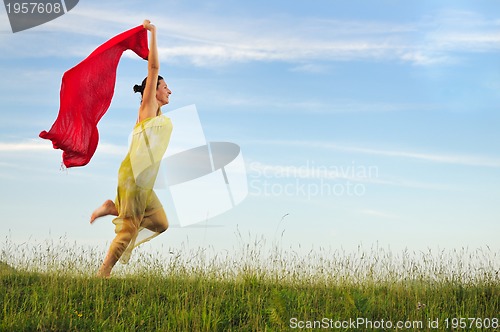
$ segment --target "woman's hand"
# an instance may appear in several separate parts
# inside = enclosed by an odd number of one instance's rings
[[[152,23],[151,25],[151,21],[146,19],[146,20],[143,21],[143,27],[148,30],[150,31],[154,31],[156,28]]]

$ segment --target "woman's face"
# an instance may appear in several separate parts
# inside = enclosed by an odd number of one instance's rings
[[[160,104],[161,106],[165,105],[169,103],[169,97],[172,92],[171,91],[168,87],[164,80],[160,80],[156,92],[156,98]]]

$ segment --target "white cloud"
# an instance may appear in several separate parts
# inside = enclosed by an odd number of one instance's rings
[[[300,64],[294,70],[319,71],[315,61],[345,61],[358,60],[381,61],[398,61],[425,66],[447,63],[454,63],[458,53],[469,52],[490,52],[500,50],[500,39],[497,21],[485,19],[477,14],[468,12],[442,12],[430,18],[423,18],[419,21],[400,23],[378,21],[333,20],[281,16],[278,20],[271,16],[258,19],[247,17],[219,17],[213,14],[172,15],[160,13],[151,18],[159,27],[160,56],[164,60],[186,62],[199,66],[209,67],[238,62],[263,61],[279,61]],[[139,24],[145,16],[144,12],[126,8],[113,9],[114,15],[109,15],[108,9],[94,8],[87,4],[80,6],[69,14],[45,24],[41,30],[48,33],[34,33],[16,36],[20,38],[3,38],[8,57],[20,52],[25,56],[85,56],[102,42],[120,32]],[[54,38],[54,33],[58,36],[80,36],[66,39],[62,44],[60,38]]]
[[[51,145],[41,141],[29,140],[21,142],[0,142],[0,152],[30,152],[43,151],[47,151],[52,149]]]
[[[411,151],[382,150],[378,149],[354,147],[344,147],[333,144],[326,144],[324,147],[332,149],[354,152],[392,157],[407,158],[427,161],[439,163],[443,163],[460,165],[475,166],[489,167],[500,168],[500,159],[496,158],[483,156],[439,154],[424,153]]]
[[[450,109],[450,105],[434,103],[416,103],[363,101],[346,99],[327,100],[321,99],[304,99],[300,101],[288,100],[281,99],[273,95],[259,95],[259,99],[242,93],[229,93],[219,90],[212,90],[208,87],[203,90],[211,98],[205,98],[206,103],[212,103],[218,106],[230,106],[231,111],[237,110],[233,107],[240,107],[243,109],[248,109],[252,112],[285,112],[288,114],[291,112],[311,114],[312,113],[324,114],[347,113],[361,113],[370,112],[374,113],[387,112],[410,112],[441,111]],[[227,107],[220,107],[223,111]]]
[[[406,53],[401,54],[401,60],[412,63],[415,65],[421,65],[425,66],[428,65],[432,65],[442,63],[450,63],[454,60],[446,56],[441,55],[437,56],[432,56],[425,54],[421,51],[417,50],[418,51],[413,51]]]
[[[442,154],[429,153],[425,152],[408,151],[381,149],[361,147],[346,145],[342,145],[337,143],[317,141],[296,141],[274,140],[265,140],[261,141],[255,140],[250,143],[271,145],[294,146],[312,148],[321,148],[331,150],[372,155],[420,160],[424,161],[449,164],[484,167],[500,168],[500,159],[496,157],[472,155]]]
[[[184,25],[174,24],[175,28],[165,32],[172,43],[172,31],[177,44],[163,48],[161,54],[167,58],[185,57],[197,65],[204,66],[230,62],[259,61],[279,61],[295,63],[308,62],[308,67],[297,68],[318,70],[311,66],[317,61],[349,61],[353,60],[396,61],[408,62],[417,65],[430,65],[455,62],[454,58],[458,52],[487,52],[496,51],[500,46],[500,37],[497,32],[498,28],[494,21],[482,20],[480,25],[472,22],[481,19],[471,14],[469,29],[464,30],[459,24],[448,24],[453,14],[448,14],[445,19],[438,15],[431,25],[424,21],[418,22],[399,23],[338,20],[281,18],[278,25],[274,19],[261,19],[257,24],[246,18],[210,18],[197,22],[188,22]],[[467,17],[455,19],[467,25]],[[189,36],[185,31],[185,26],[189,26]]]
[[[18,142],[0,142],[0,152],[7,153],[15,153],[20,152],[24,153],[35,152],[41,152],[52,151],[54,150],[50,141],[39,139],[34,140],[25,140]],[[129,147],[122,145],[111,144],[112,143],[101,142],[98,146],[97,151],[105,154],[125,156]]]
[[[312,63],[305,63],[307,64],[302,64],[294,67],[289,70],[293,72],[298,72],[316,74],[323,74],[327,73],[331,70],[329,66]]]
[[[387,219],[392,220],[396,219],[400,219],[400,217],[391,213],[389,213],[377,210],[369,209],[365,209],[367,210],[361,210],[360,212],[361,214],[379,218]]]

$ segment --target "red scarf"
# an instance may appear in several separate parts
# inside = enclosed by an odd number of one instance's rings
[[[83,166],[89,162],[97,148],[99,137],[97,126],[99,121],[109,108],[114,92],[117,66],[122,54],[125,50],[130,49],[142,58],[146,60],[149,53],[147,38],[147,31],[142,25],[117,35],[99,47],[80,63],[63,74],[60,95],[60,107],[58,116],[49,132],[42,131],[39,136],[44,139],[51,139],[54,149],[63,149],[63,162],[66,167]]]

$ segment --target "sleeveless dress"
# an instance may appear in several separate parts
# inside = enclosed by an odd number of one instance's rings
[[[115,225],[115,234],[126,233],[131,239],[120,258],[120,262],[124,264],[128,263],[132,250],[136,247],[160,234],[146,229],[141,225],[144,218],[154,214],[163,208],[153,189],[161,161],[168,145],[172,130],[171,119],[164,115],[158,116],[146,119],[136,124],[134,128],[129,150],[119,169],[117,194],[115,205],[119,214],[113,221]]]

